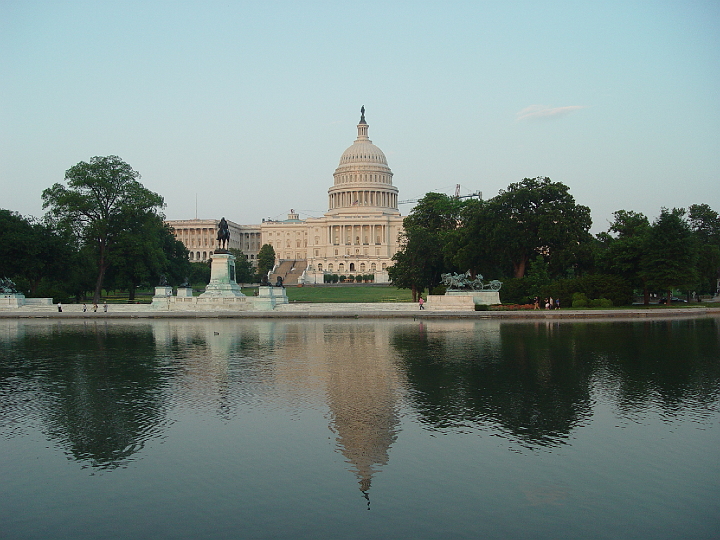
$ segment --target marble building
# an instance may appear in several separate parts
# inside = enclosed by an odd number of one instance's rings
[[[230,221],[231,246],[240,249],[254,262],[261,245],[270,244],[274,248],[278,263],[273,273],[282,276],[287,283],[323,283],[324,273],[350,276],[373,274],[376,283],[388,282],[387,268],[392,264],[392,257],[399,249],[398,238],[402,230],[402,217],[398,209],[398,189],[392,183],[393,174],[382,151],[370,141],[363,106],[357,130],[357,139],[343,153],[333,176],[333,184],[328,190],[328,211],[321,217],[299,218],[299,214],[291,210],[286,220],[269,220],[257,225],[239,225]],[[207,260],[216,246],[217,220],[180,220],[167,222],[174,228],[177,238],[185,243],[191,253],[191,260]]]

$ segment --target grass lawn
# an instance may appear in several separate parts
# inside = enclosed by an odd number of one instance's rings
[[[290,286],[286,288],[287,295],[290,302],[339,303],[367,303],[390,302],[412,302],[411,290],[399,289],[393,286],[359,285],[346,284],[335,286],[306,286],[302,287]],[[243,293],[249,296],[254,294],[256,288],[243,289]]]

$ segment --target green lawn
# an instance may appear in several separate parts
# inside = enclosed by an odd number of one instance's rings
[[[389,302],[412,302],[411,290],[399,289],[393,286],[363,285],[354,285],[348,284],[335,286],[305,286],[301,287],[291,286],[286,288],[287,295],[290,302],[339,303],[366,303]],[[242,290],[245,295],[253,295],[256,289],[250,288]]]

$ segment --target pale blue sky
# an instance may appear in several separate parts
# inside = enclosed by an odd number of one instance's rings
[[[418,198],[430,190],[452,193],[459,182],[463,194],[479,189],[487,199],[523,177],[547,176],[568,185],[577,202],[592,208],[594,233],[605,229],[615,209],[637,210],[656,218],[661,208],[706,203],[720,212],[720,1],[661,2],[404,2],[60,1],[0,0],[0,207],[40,216],[42,189],[63,181],[65,169],[92,156],[116,154],[141,173],[144,185],[165,197],[169,219],[188,219],[197,216],[258,224],[262,218],[284,218],[291,207],[305,216],[323,214],[340,155],[355,139],[360,106],[365,104],[370,138],[386,153],[401,200]],[[404,216],[412,206],[401,205]]]

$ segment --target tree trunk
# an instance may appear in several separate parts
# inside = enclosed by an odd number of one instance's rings
[[[644,304],[645,306],[649,305],[650,301],[650,295],[648,287],[644,283],[643,290],[643,298]]]
[[[135,299],[136,287],[134,284],[131,284],[129,288],[129,296],[128,300],[130,303],[134,302]]]
[[[525,273],[526,264],[529,257],[523,256],[520,261],[513,263],[514,273],[514,278],[523,278]]]
[[[666,305],[669,306],[671,305],[672,294],[672,290],[669,289],[667,292],[666,301]]]
[[[104,276],[107,266],[101,263],[99,270],[98,276],[94,292],[93,301],[94,304],[99,304],[100,300],[104,278]]]

